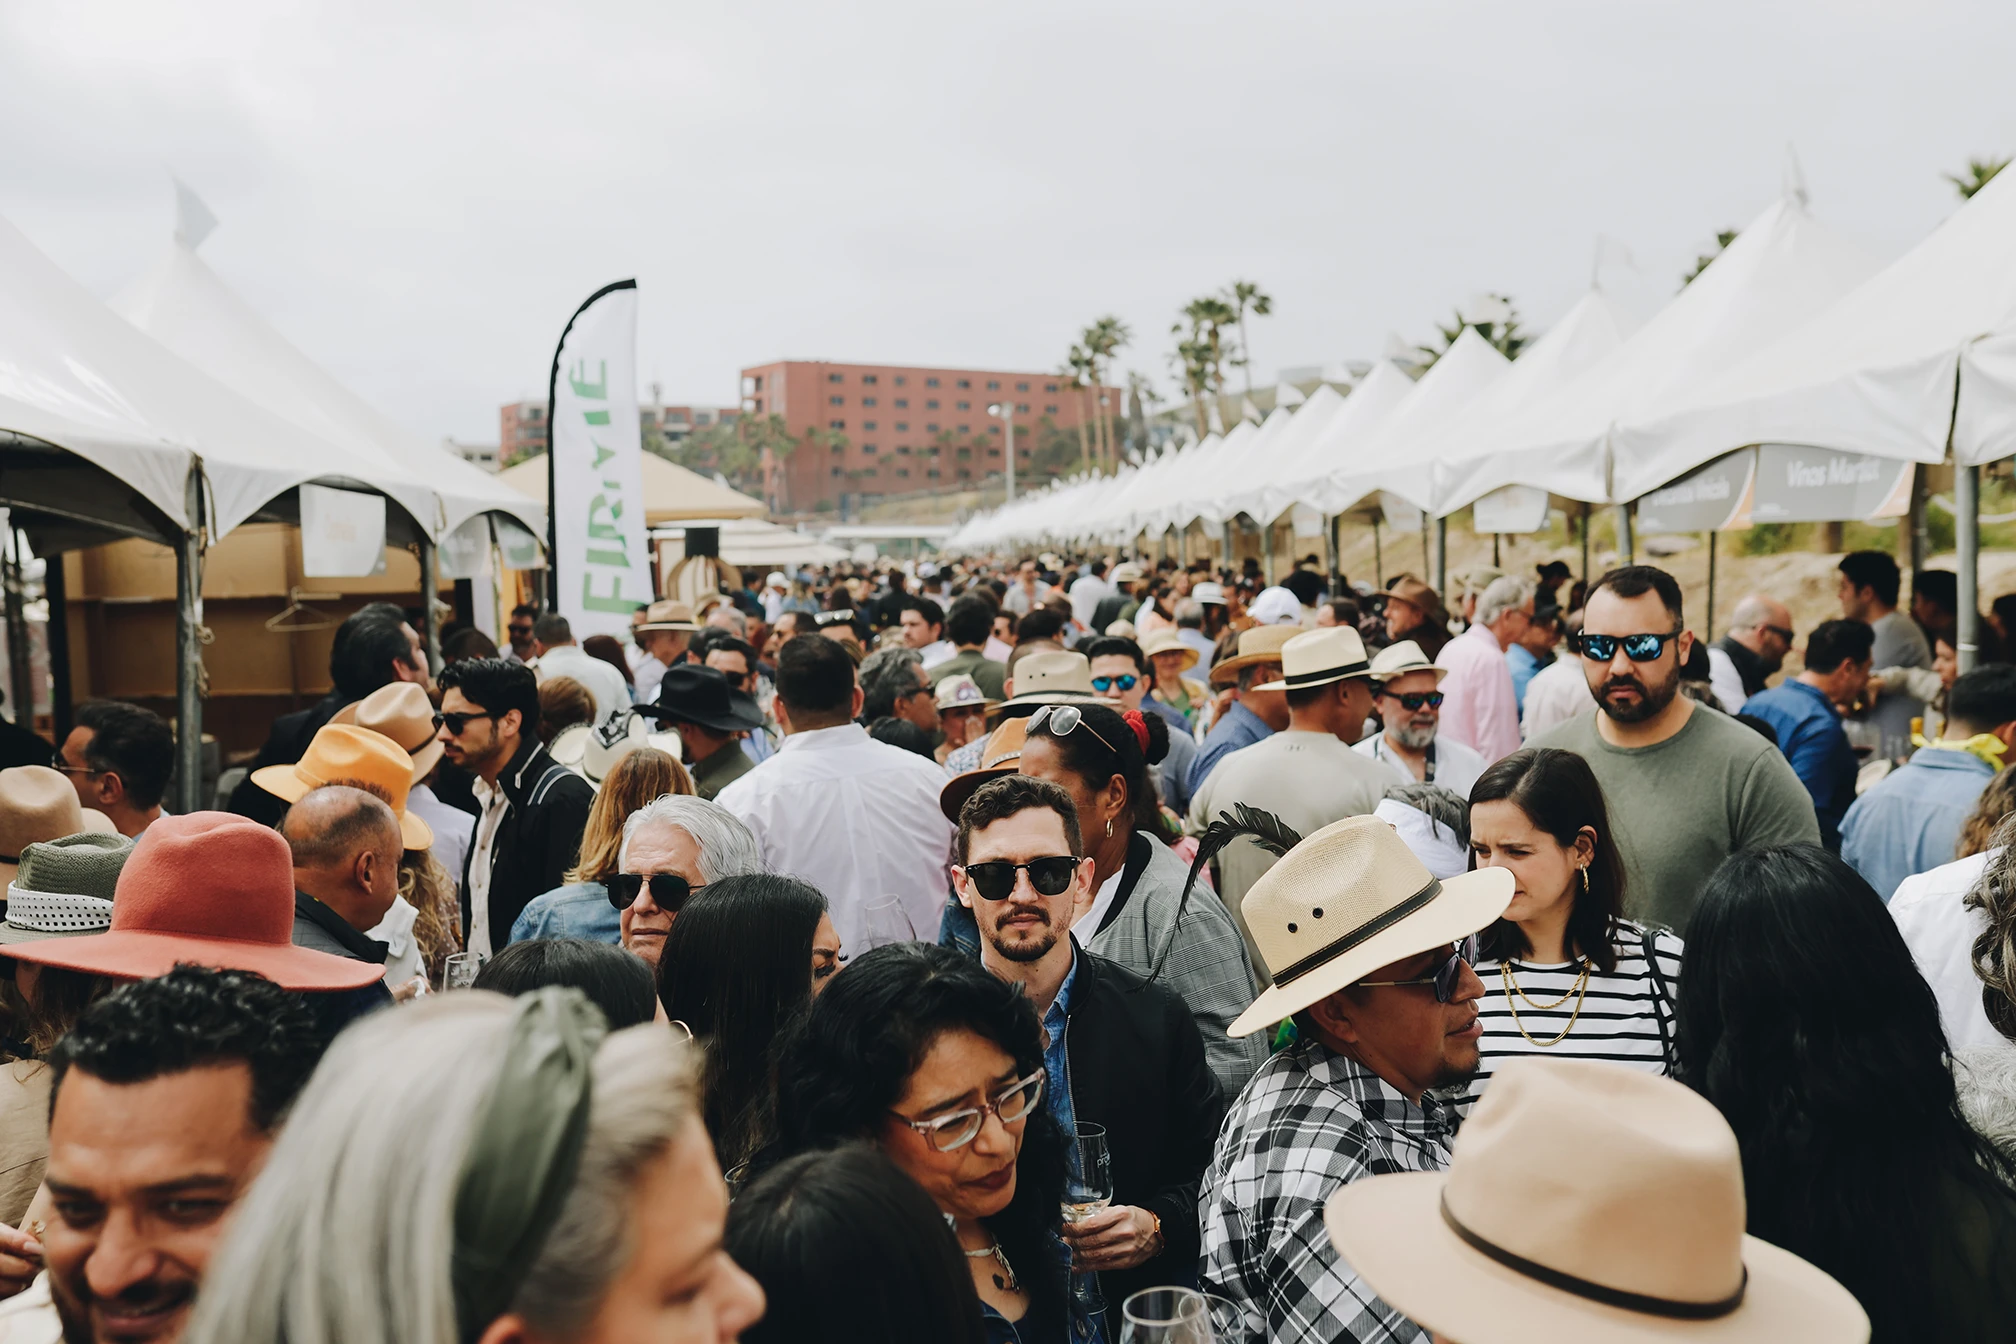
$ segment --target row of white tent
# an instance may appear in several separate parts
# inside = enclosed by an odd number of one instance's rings
[[[175,241],[145,277],[108,307],[80,286],[6,221],[0,219],[0,502],[42,555],[129,536],[173,546],[178,563],[178,683],[181,783],[191,799],[200,762],[200,572],[202,548],[249,520],[299,518],[299,488],[311,484],[383,496],[388,543],[420,545],[424,572],[433,572],[437,546],[468,554],[473,539],[522,549],[545,532],[545,508],[453,454],[394,425],[280,337],[197,257],[195,249],[214,220],[184,191]]]
[[[1512,362],[1469,327],[1418,382],[1383,359],[1345,395],[1325,384],[1300,403],[1173,450],[1117,475],[1069,480],[968,520],[946,547],[976,553],[1040,544],[1120,544],[1198,525],[1215,531],[1243,515],[1258,524],[1322,515],[1374,519],[1406,530],[1474,505],[1478,532],[1537,531],[1553,506],[1611,506],[1641,500],[1714,464],[1748,463],[1723,516],[1688,530],[1744,525],[1749,492],[1783,484],[1757,475],[1758,460],[1787,472],[1794,485],[1910,476],[1907,463],[1978,465],[2016,455],[2016,171],[1995,180],[1889,267],[1822,227],[1796,195],[1774,202],[1691,284],[1642,326],[1596,289]],[[1794,451],[1792,458],[1756,458],[1765,445]]]

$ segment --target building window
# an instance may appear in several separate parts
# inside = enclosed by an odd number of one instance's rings
[[[955,456],[962,461],[970,460],[972,453],[971,447],[961,446],[956,451]]]
[[[833,430],[844,430],[846,423],[843,419],[835,419],[829,421],[829,428]]]
[[[905,386],[907,382],[906,375],[896,375],[893,379],[895,386]]]
[[[864,421],[861,426],[864,431],[873,431],[877,429],[877,422],[873,421]]]
[[[936,445],[929,445],[923,450],[926,456],[938,457],[940,453],[940,448]]]
[[[877,406],[877,398],[871,396],[862,398],[862,405],[865,407]]]
[[[970,432],[969,426],[963,424],[957,427],[960,434],[966,434]]]
[[[864,443],[861,447],[861,451],[865,454],[874,454],[878,452],[877,445],[871,443]]]
[[[843,443],[835,443],[829,446],[831,454],[836,455],[842,455],[845,451]]]
[[[996,391],[1000,390],[1002,384],[997,380],[989,380],[986,385],[988,391]]]
[[[936,377],[927,377],[926,382],[926,387],[935,388],[940,385],[940,380]]]
[[[869,467],[864,470],[863,475],[869,477],[873,477],[878,475],[878,469],[874,467]]]
[[[907,478],[910,474],[908,467],[900,467],[896,469],[896,475],[901,478]]]
[[[909,428],[908,422],[896,422],[895,427],[898,432],[907,432]]]
[[[912,450],[910,446],[906,445],[900,445],[894,450],[900,455],[909,455]]]
[[[971,385],[971,380],[966,378],[961,378],[957,380],[957,387],[961,389],[970,389]]]
[[[1028,414],[1031,410],[1031,405],[1028,403],[1017,403],[1016,408],[1017,413],[1022,414]]]
[[[934,467],[927,470],[926,474],[928,479],[936,479],[940,477],[940,470]]]
[[[1002,433],[1002,427],[998,424],[993,424],[988,427],[988,432],[998,435]]]
[[[970,411],[972,405],[967,401],[959,401],[956,408],[961,411]]]
[[[1045,414],[1054,416],[1059,413],[1058,405],[1046,405],[1045,410]]]
[[[830,476],[836,478],[843,476],[843,470],[840,466],[836,465],[830,469]]]
[[[827,376],[827,381],[831,384],[839,384],[843,382],[843,375],[839,373],[832,373]]]
[[[829,405],[840,406],[845,404],[845,400],[843,396],[837,395],[829,396]]]
[[[1001,450],[997,447],[991,447],[987,450],[990,457],[997,457],[1001,456]]]
[[[971,475],[970,469],[963,467],[957,468],[957,476],[961,479],[970,479]]]
[[[895,407],[899,409],[907,409],[909,404],[908,398],[897,398],[894,402]]]
[[[693,416],[693,424],[703,426],[712,424],[714,419],[713,414],[707,411],[696,411]]]
[[[1026,381],[1019,381],[1016,385],[1016,392],[1025,393],[1031,391],[1031,384]]]
[[[860,381],[865,385],[874,385],[878,383],[878,375],[872,374],[863,374]]]
[[[927,423],[926,428],[926,432],[930,433],[934,433],[938,432],[939,426],[935,423]]]
[[[1055,383],[1046,383],[1044,386],[1044,392],[1054,394],[1059,390],[1059,385]]]
[[[930,399],[926,401],[926,409],[935,410],[939,409],[940,404],[937,399]]]

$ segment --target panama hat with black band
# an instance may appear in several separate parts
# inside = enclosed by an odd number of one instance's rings
[[[1353,678],[1371,677],[1372,673],[1360,635],[1351,627],[1337,626],[1305,631],[1288,640],[1281,648],[1282,678],[1256,687],[1255,691],[1298,690]]]
[[[1212,686],[1229,685],[1237,681],[1239,673],[1248,667],[1260,664],[1280,664],[1284,646],[1302,634],[1298,627],[1278,625],[1258,625],[1243,631],[1239,636],[1235,655],[1220,661],[1210,668],[1208,676]]]

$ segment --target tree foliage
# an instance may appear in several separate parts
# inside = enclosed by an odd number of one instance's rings
[[[1692,283],[1731,245],[1738,235],[1738,230],[1721,230],[1716,233],[1716,246],[1714,252],[1698,255],[1692,268],[1683,276],[1681,288],[1685,288]]]
[[[1965,175],[1945,174],[1945,179],[1954,186],[1963,199],[1970,199],[1989,184],[2001,170],[2009,165],[2011,159],[2007,157],[1996,158],[1991,156],[1985,159],[1970,158],[1967,164]]]

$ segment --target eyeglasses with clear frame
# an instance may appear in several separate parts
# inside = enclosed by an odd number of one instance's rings
[[[1045,1073],[1041,1068],[997,1093],[981,1107],[957,1110],[927,1121],[916,1121],[891,1110],[891,1115],[924,1137],[934,1150],[942,1152],[953,1151],[972,1141],[980,1133],[987,1113],[991,1112],[1006,1126],[1023,1120],[1036,1106],[1043,1092]]]

